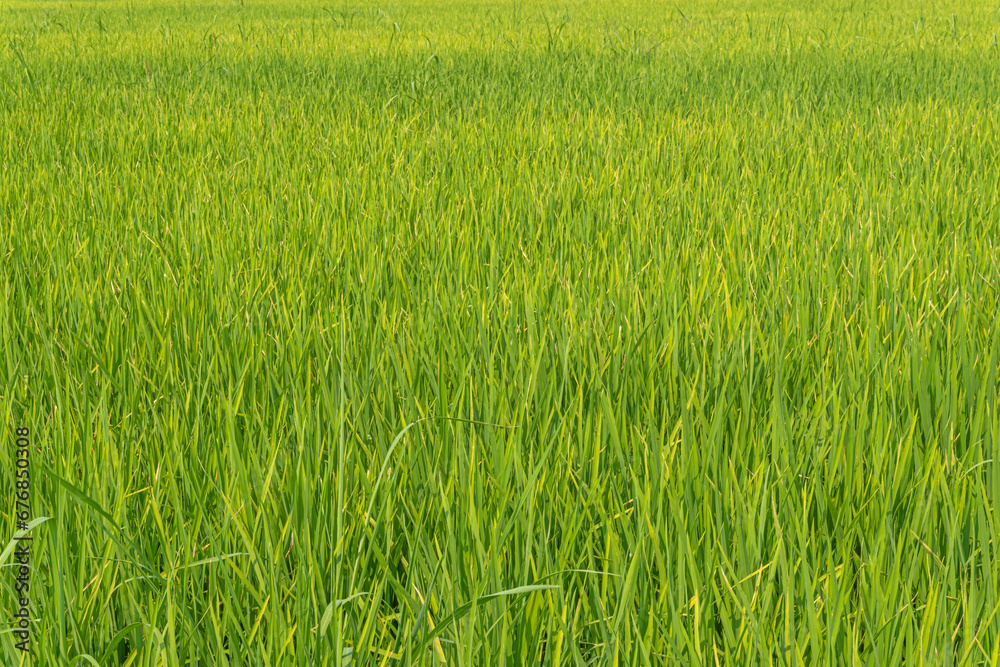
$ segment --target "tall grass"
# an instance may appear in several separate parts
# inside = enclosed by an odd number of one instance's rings
[[[992,664],[1000,658],[1000,420],[998,312],[1000,17],[988,3],[680,3],[659,8],[596,2],[551,4],[540,0],[455,8],[439,2],[366,5],[98,2],[0,3],[0,405],[6,435],[0,461],[4,497],[13,497],[13,428],[26,424],[35,434],[33,509],[53,519],[35,529],[34,633],[27,657],[0,634],[6,664],[195,665],[357,665]],[[3,575],[3,608],[13,614],[12,575]]]

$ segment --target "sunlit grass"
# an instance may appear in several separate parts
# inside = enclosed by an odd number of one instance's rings
[[[53,519],[35,529],[34,631],[28,665],[335,665],[344,654],[360,665],[991,664],[1000,656],[1000,468],[998,244],[1000,237],[1000,16],[989,3],[671,3],[538,2],[451,7],[439,2],[355,5],[0,2],[0,403],[7,435],[0,459],[5,498],[13,496],[13,428],[27,424],[35,436],[33,513]],[[5,665],[23,660],[10,634],[0,634]],[[13,614],[12,575],[3,577],[4,613]]]

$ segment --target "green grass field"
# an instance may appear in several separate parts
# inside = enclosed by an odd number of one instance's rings
[[[565,665],[998,665],[1000,655],[1000,10],[995,0],[648,2],[509,0],[476,4],[391,0],[386,4],[0,1],[0,507],[5,547],[16,532],[16,428],[30,429],[30,518],[51,517],[32,529],[29,651],[18,650],[14,554],[0,555],[0,662],[11,665]]]

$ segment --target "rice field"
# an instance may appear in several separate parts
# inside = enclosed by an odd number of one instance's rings
[[[612,2],[608,0],[379,3],[0,0],[0,519],[0,650],[7,665],[366,665],[993,665],[1000,663],[1000,7],[992,0]],[[30,638],[19,646],[17,567],[18,429],[30,430]]]

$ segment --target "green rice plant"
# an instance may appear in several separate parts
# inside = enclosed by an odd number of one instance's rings
[[[4,664],[88,665],[996,665],[1000,656],[1000,436],[998,259],[1000,232],[1000,12],[982,1],[651,3],[512,1],[473,5],[429,1],[370,5],[268,2],[22,2],[0,2],[0,432],[3,546],[15,535],[15,428],[31,429],[34,527],[30,650],[16,648],[14,569],[0,568]]]

